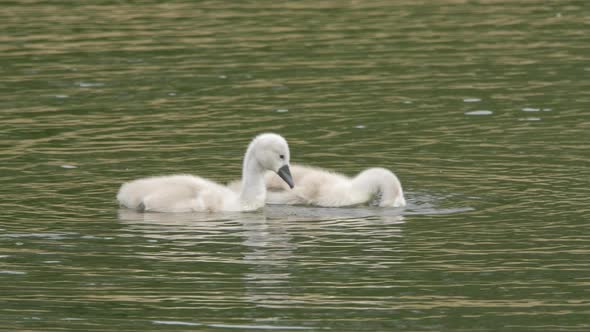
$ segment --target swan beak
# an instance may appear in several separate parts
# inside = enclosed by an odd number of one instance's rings
[[[283,165],[277,172],[277,174],[288,184],[291,189],[294,188],[294,184],[290,170],[288,165]]]

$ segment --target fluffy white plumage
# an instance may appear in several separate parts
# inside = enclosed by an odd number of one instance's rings
[[[406,203],[401,183],[395,174],[384,168],[369,168],[352,178],[339,173],[315,167],[299,165],[291,165],[291,171],[296,187],[291,189],[284,185],[274,173],[266,173],[265,181],[268,192],[266,202],[270,204],[309,205],[328,207],[339,207],[363,204],[370,204],[385,207],[404,207]],[[227,186],[235,190],[239,190],[241,184],[237,181]]]
[[[204,211],[212,212],[221,211],[249,211],[258,209],[264,206],[266,198],[266,190],[264,182],[265,171],[277,172],[292,188],[293,184],[289,170],[290,153],[286,140],[278,134],[266,133],[255,137],[249,145],[244,158],[242,176],[244,181],[244,185],[239,192],[232,190],[227,187],[201,177],[189,175],[178,175],[162,176],[140,179],[125,183],[121,187],[118,193],[117,198],[121,206],[138,210],[161,212],[181,212]]]

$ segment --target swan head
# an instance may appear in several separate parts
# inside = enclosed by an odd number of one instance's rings
[[[286,141],[282,136],[272,133],[266,133],[257,136],[251,143],[247,152],[247,156],[250,154],[262,169],[272,171],[276,173],[288,184],[291,189],[295,186],[289,169],[290,153],[288,145]]]

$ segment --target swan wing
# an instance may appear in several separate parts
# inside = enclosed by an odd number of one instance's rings
[[[228,201],[235,199],[235,194],[231,190],[216,183],[199,177],[188,175],[174,175],[140,179],[123,184],[117,196],[118,201],[122,206],[133,209],[158,212],[180,212],[203,211],[218,211],[224,209]]]

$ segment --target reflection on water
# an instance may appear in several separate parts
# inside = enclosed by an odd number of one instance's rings
[[[265,219],[254,222],[244,223],[244,239],[242,243],[247,248],[243,254],[243,262],[251,267],[248,272],[243,275],[247,300],[258,306],[271,306],[275,304],[287,304],[294,303],[289,293],[295,292],[295,287],[291,283],[291,267],[290,261],[297,247],[294,243],[290,243],[291,237],[285,226],[281,227],[281,222],[269,222]]]
[[[316,265],[296,252],[313,248],[314,240],[327,236],[336,235],[343,229],[353,230],[357,236],[374,239],[371,243],[378,243],[377,239],[383,236],[384,225],[387,229],[388,237],[397,238],[401,237],[401,230],[398,225],[403,223],[402,215],[377,216],[366,215],[371,209],[333,209],[281,206],[269,206],[261,213],[213,214],[189,213],[183,214],[141,213],[126,209],[119,210],[118,215],[119,220],[134,232],[139,232],[145,237],[151,239],[177,241],[187,241],[193,244],[212,242],[221,243],[227,241],[230,246],[235,245],[234,236],[242,237],[241,244],[243,248],[239,262],[233,257],[225,263],[244,265],[244,270],[241,277],[245,288],[245,300],[259,307],[278,308],[305,303],[292,281],[293,273],[303,265],[305,269]],[[180,252],[165,251],[166,253],[159,252],[156,256],[148,255],[149,259],[168,259],[180,262],[187,261]],[[311,231],[315,239],[298,244],[293,238],[299,236],[309,236]],[[217,257],[216,262],[223,262],[223,257]],[[332,210],[332,217],[326,214],[327,210]],[[381,212],[373,208],[373,214]],[[363,215],[359,219],[355,214]]]
[[[202,243],[209,241],[227,241],[232,245],[235,240],[227,235],[242,237],[241,243],[244,248],[239,264],[244,266],[246,271],[242,277],[246,292],[245,300],[256,305],[270,305],[274,302],[285,303],[289,302],[290,276],[291,267],[289,262],[297,245],[289,242],[291,238],[288,228],[282,221],[269,221],[263,213],[246,213],[213,215],[207,214],[175,214],[153,213],[140,213],[122,208],[119,212],[119,220],[130,227],[135,231],[140,231],[148,238],[172,240],[185,240]],[[166,256],[172,259],[182,256],[169,251]],[[227,263],[236,263],[234,257]]]
[[[220,1],[66,2],[34,0],[3,3],[0,13],[0,184],[0,327],[16,331],[104,331],[116,326],[118,331],[205,330],[280,330],[389,331],[588,330],[588,280],[590,239],[587,225],[590,160],[588,142],[590,94],[585,2],[435,1],[367,1],[225,2]],[[221,214],[142,214],[118,209],[114,196],[122,182],[144,176],[175,173],[191,173],[225,183],[240,177],[242,157],[251,136],[266,131],[279,132],[289,140],[293,161],[355,174],[369,165],[390,168],[401,178],[409,205],[404,209],[345,208],[341,209],[271,206],[255,213]]]

